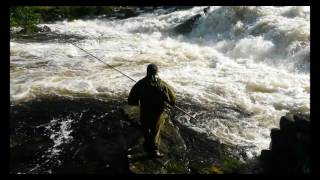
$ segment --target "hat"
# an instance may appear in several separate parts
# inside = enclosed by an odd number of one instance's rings
[[[158,72],[158,68],[156,64],[149,64],[147,68],[147,74],[150,75],[156,75]]]

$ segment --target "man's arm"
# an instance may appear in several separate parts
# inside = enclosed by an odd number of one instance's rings
[[[162,81],[164,89],[164,93],[165,93],[166,100],[169,104],[173,106],[175,105],[176,97],[175,93],[171,87],[166,83],[163,81]]]
[[[128,97],[128,104],[131,105],[135,105],[135,106],[139,105],[139,82],[135,84],[131,90]]]

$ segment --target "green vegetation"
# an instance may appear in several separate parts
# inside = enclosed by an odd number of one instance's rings
[[[113,6],[10,6],[10,27],[16,27],[20,26],[24,29],[24,33],[29,33],[37,31],[36,24],[40,23],[56,21],[61,20],[72,20],[80,18],[92,18],[99,15],[110,15],[115,12],[120,11],[125,13],[128,15],[132,15],[132,11],[128,11],[129,7]]]
[[[39,23],[41,18],[41,15],[33,11],[34,10],[30,7],[26,7],[20,6],[22,7],[10,7],[10,26],[12,27],[21,26],[27,33],[30,32],[35,31],[36,27],[35,24]]]
[[[43,22],[62,20],[64,19],[71,20],[79,18],[84,18],[88,17],[91,18],[95,16],[106,14],[108,15],[116,10],[120,8],[121,7],[105,6],[39,6],[37,7],[32,7],[35,13],[37,13],[41,14]]]
[[[234,158],[228,157],[227,156],[224,160],[223,164],[223,168],[222,168],[225,174],[242,174],[245,169],[245,164],[241,162],[241,161]]]

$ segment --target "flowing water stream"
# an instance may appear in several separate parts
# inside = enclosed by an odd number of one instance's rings
[[[218,7],[212,6],[205,15],[202,7],[172,11],[165,9],[159,9],[151,13],[145,12],[136,17],[124,19],[116,19],[100,17],[88,20],[61,21],[49,24],[41,24],[49,27],[58,38],[48,37],[46,41],[11,39],[10,44],[10,99],[13,106],[45,97],[58,96],[72,98],[83,97],[108,101],[112,99],[125,100],[134,82],[98,61],[72,45],[65,42],[63,38],[72,36],[75,43],[136,80],[143,78],[146,72],[146,66],[150,63],[156,63],[160,68],[159,76],[174,88],[177,94],[177,102],[199,120],[195,121],[182,114],[176,119],[187,127],[206,134],[211,138],[227,144],[245,147],[249,158],[258,155],[262,149],[268,148],[270,141],[270,129],[278,126],[280,117],[290,112],[310,113],[310,7]],[[46,128],[46,133],[51,133],[50,139],[54,142],[49,152],[59,153],[59,145],[73,140],[70,135],[72,119],[64,117],[59,120],[53,118]],[[201,15],[191,28],[189,33],[181,33],[174,28],[197,14]],[[54,125],[56,130],[50,130]]]

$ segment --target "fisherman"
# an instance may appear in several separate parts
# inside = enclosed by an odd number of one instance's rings
[[[157,65],[153,64],[149,64],[147,67],[147,75],[136,83],[131,90],[128,99],[128,105],[140,105],[140,119],[143,131],[144,131],[144,148],[148,155],[152,157],[161,157],[164,155],[159,152],[160,138],[160,131],[165,121],[163,114],[164,110],[166,106],[166,102],[173,106],[175,105],[175,93],[169,85],[163,81],[158,77],[158,69]]]

